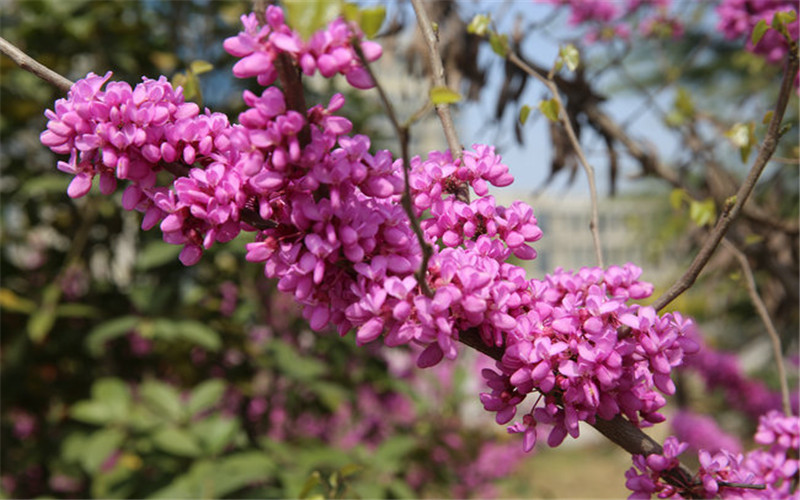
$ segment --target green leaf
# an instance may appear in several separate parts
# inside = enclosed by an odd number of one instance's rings
[[[323,28],[329,23],[339,16],[341,9],[341,2],[334,0],[285,0],[283,3],[287,17],[287,24],[298,32],[304,40],[308,40],[314,32]]]
[[[226,389],[226,385],[224,381],[220,379],[211,379],[200,384],[194,388],[187,405],[187,410],[190,415],[194,415],[213,406],[215,404],[220,401]]]
[[[481,37],[485,36],[489,29],[490,24],[491,20],[490,16],[481,14],[476,14],[470,22],[467,27],[467,32]]]
[[[755,124],[751,122],[746,124],[738,123],[725,133],[732,143],[739,148],[742,162],[747,162],[750,153],[756,142],[755,133]]]
[[[550,121],[554,122],[558,122],[559,110],[559,106],[558,102],[554,99],[550,99],[548,100],[544,100],[539,103],[539,109]]]
[[[262,481],[271,477],[275,470],[275,464],[265,453],[253,451],[254,452],[245,452],[229,456],[217,461],[212,478],[214,482],[214,497],[219,498],[230,494],[253,482]]]
[[[577,48],[572,44],[568,44],[560,49],[559,53],[560,57],[564,62],[570,71],[575,71],[580,63],[580,54]]]
[[[716,208],[713,199],[710,198],[703,201],[698,201],[692,200],[689,205],[690,209],[689,215],[691,220],[701,227],[712,224],[716,217]]]
[[[29,314],[37,309],[36,303],[28,299],[22,297],[10,289],[6,288],[0,288],[0,308],[7,312],[16,312],[25,314]]]
[[[203,60],[195,60],[191,62],[189,67],[191,72],[195,75],[199,75],[213,70],[213,65],[207,61]]]
[[[69,414],[73,419],[90,424],[103,425],[110,422],[114,416],[112,409],[102,402],[94,400],[85,400],[75,403],[70,407]]]
[[[65,193],[70,182],[70,178],[61,174],[53,175],[39,175],[32,177],[23,184],[18,194],[24,198],[35,197],[52,193]]]
[[[758,22],[754,28],[752,34],[751,39],[753,46],[757,45],[764,35],[769,28],[767,24],[766,20],[763,19],[758,21]]]
[[[770,110],[765,113],[765,114],[762,120],[762,124],[767,124],[771,121],[774,114],[774,110]]]
[[[761,235],[755,234],[750,234],[745,237],[744,242],[745,246],[763,242],[765,238]]]
[[[229,445],[241,428],[239,421],[234,418],[224,418],[218,415],[215,415],[193,424],[191,428],[192,433],[202,445],[202,448],[210,455],[216,455],[220,453]]]
[[[672,190],[669,197],[669,201],[671,206],[674,210],[679,210],[682,206],[684,200],[688,198],[687,192],[683,189],[677,188]]]
[[[493,51],[497,54],[504,58],[506,57],[509,51],[508,36],[504,34],[505,35],[500,35],[494,32],[492,32],[489,39],[490,45]]]
[[[136,269],[140,271],[144,271],[170,263],[175,262],[178,256],[181,251],[181,247],[177,245],[173,245],[162,241],[154,241],[149,244],[138,254],[136,262]]]
[[[357,474],[363,471],[365,467],[359,464],[351,463],[352,464],[347,464],[340,468],[339,472],[342,478],[347,478]]]
[[[362,9],[360,12],[360,20],[358,23],[365,36],[368,38],[374,37],[380,29],[384,21],[386,14],[386,10],[385,6],[380,5]]]
[[[298,495],[298,498],[303,500],[308,498],[313,489],[322,484],[321,477],[319,471],[313,471],[308,477]]]
[[[27,324],[27,329],[29,337],[34,343],[42,343],[52,329],[56,318],[56,307],[61,297],[61,289],[58,283],[51,283],[45,287],[42,296],[42,301],[38,309],[32,313]]]
[[[128,414],[131,404],[131,394],[129,388],[122,380],[115,378],[103,378],[97,380],[92,387],[92,394],[94,400],[102,403],[108,407],[110,414],[114,420],[120,421],[124,421]]]
[[[102,323],[91,330],[86,337],[85,343],[87,348],[92,356],[99,356],[105,343],[109,340],[126,334],[138,326],[141,318],[134,316],[123,316]]]
[[[91,475],[95,474],[106,459],[115,451],[119,448],[125,438],[125,434],[121,430],[113,428],[99,430],[88,436],[85,442],[85,447],[81,459],[81,464],[86,471]]]
[[[141,384],[140,389],[140,394],[145,405],[153,411],[157,415],[162,415],[172,421],[179,421],[183,416],[183,406],[180,400],[180,396],[177,389],[162,382],[155,380],[148,380]]]
[[[222,342],[220,336],[216,331],[205,324],[198,321],[188,320],[176,322],[175,326],[178,337],[183,338],[210,351],[214,352],[220,349]]]
[[[56,308],[56,316],[60,317],[79,318],[88,318],[97,317],[100,312],[97,308],[86,304],[72,303],[67,303],[63,304],[59,304]]]
[[[162,428],[153,435],[153,442],[157,447],[166,452],[175,455],[189,457],[196,457],[202,454],[202,450],[195,437],[184,429],[172,426],[168,426]]]
[[[523,105],[520,111],[519,118],[520,123],[523,125],[525,124],[530,114],[531,110],[530,106],[526,105]]]
[[[440,86],[434,87],[430,90],[430,99],[434,105],[445,104],[450,104],[458,102],[461,100],[461,95],[458,93],[446,87]]]
[[[274,362],[283,373],[288,378],[300,381],[314,381],[326,373],[326,364],[317,359],[300,355],[293,346],[282,341],[278,340],[273,340],[268,347],[274,353]]]

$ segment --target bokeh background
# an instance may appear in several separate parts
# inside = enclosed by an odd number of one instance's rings
[[[163,243],[159,231],[140,231],[140,214],[121,211],[119,195],[70,200],[65,191],[71,178],[55,169],[57,159],[37,141],[59,92],[0,56],[0,195],[2,199],[1,306],[0,495],[9,498],[349,498],[622,497],[629,457],[586,429],[580,439],[556,450],[538,449],[529,455],[479,406],[479,370],[489,362],[465,351],[457,362],[421,372],[414,367],[415,353],[373,345],[357,349],[353,337],[312,333],[292,299],[278,293],[259,267],[244,260],[246,236],[208,251],[199,264],[187,269],[176,259],[180,248]],[[441,2],[428,4],[439,26],[449,81],[465,96],[455,112],[462,143],[495,143],[518,182],[495,195],[502,200],[524,199],[534,207],[545,234],[530,272],[538,277],[555,268],[592,265],[586,181],[573,158],[557,149],[558,131],[536,110],[524,126],[517,119],[524,104],[534,108],[547,92],[504,64],[485,44],[465,32],[472,14],[491,11],[499,30],[514,33],[514,46],[536,63],[549,68],[564,43],[578,44],[586,70],[581,77],[602,100],[603,109],[665,164],[678,172],[695,205],[618,144],[610,146],[576,109],[574,117],[600,180],[602,234],[610,263],[637,262],[660,292],[682,272],[705,233],[701,221],[729,192],[715,186],[736,181],[749,165],[723,133],[736,122],[760,121],[776,96],[780,70],[715,31],[714,2],[675,2],[670,12],[685,24],[680,39],[668,31],[632,42],[586,43],[586,29],[570,23],[566,11],[535,2]],[[73,81],[91,71],[135,84],[143,76],[165,75],[195,101],[232,117],[242,110],[241,92],[256,82],[235,80],[229,73],[234,60],[222,50],[222,40],[237,33],[248,2],[159,1],[0,1],[1,36]],[[764,297],[780,331],[795,382],[797,370],[797,101],[794,96],[786,122],[792,125],[755,196],[766,220],[787,221],[788,229],[745,218],[732,234],[752,262]],[[769,345],[732,256],[720,251],[701,282],[672,306],[696,318],[721,367],[756,384],[741,386],[774,406],[777,382]],[[386,50],[377,74],[406,117],[425,104],[429,82],[411,7],[400,2],[387,5],[387,18],[378,38]],[[756,421],[696,367],[681,375],[679,392],[667,414],[688,410],[714,416],[721,430],[746,440]],[[309,105],[326,101],[333,91],[346,92],[348,118],[379,147],[397,148],[374,92],[349,92],[341,82],[306,81]],[[446,147],[434,115],[428,112],[412,130],[414,154]],[[672,431],[665,425],[652,431],[659,439]]]

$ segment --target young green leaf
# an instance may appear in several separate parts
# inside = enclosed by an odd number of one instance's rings
[[[716,211],[713,199],[710,198],[702,202],[693,200],[690,203],[690,213],[689,213],[691,220],[701,227],[712,224],[716,217]]]
[[[283,3],[287,16],[287,24],[301,34],[301,37],[306,40],[316,31],[323,28],[340,14],[340,2],[335,0],[285,0]]]
[[[491,20],[490,16],[481,14],[476,14],[470,22],[467,27],[467,32],[481,37],[485,36],[489,29],[490,24]]]
[[[524,125],[526,122],[530,114],[531,110],[530,106],[526,105],[523,105],[521,109],[520,108],[519,119],[520,123]]]
[[[385,6],[380,5],[361,9],[360,16],[359,26],[367,38],[373,38],[378,32],[382,25],[386,15],[386,10]]]
[[[682,206],[683,202],[687,197],[686,191],[680,188],[676,188],[671,191],[669,198],[670,203],[671,207],[675,210],[679,210]]]
[[[753,46],[757,45],[764,35],[769,28],[767,24],[766,20],[762,19],[756,25],[753,30],[752,34],[751,39]]]
[[[493,51],[497,54],[504,58],[506,57],[509,51],[508,36],[504,34],[505,35],[500,35],[494,32],[490,33],[490,45]]]
[[[558,121],[559,109],[558,102],[554,99],[550,99],[548,100],[544,100],[539,103],[539,110],[550,120],[554,122]]]
[[[205,60],[195,60],[190,63],[190,70],[193,74],[197,75],[208,72],[213,70],[213,65]]]
[[[430,91],[430,97],[431,101],[434,105],[445,104],[450,104],[458,102],[461,100],[461,95],[458,93],[446,87],[439,86],[437,87],[433,87]]]
[[[559,54],[560,58],[563,60],[567,67],[571,71],[575,71],[580,63],[580,54],[577,48],[572,44],[568,44],[560,49]]]

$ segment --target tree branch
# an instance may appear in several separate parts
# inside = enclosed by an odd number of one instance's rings
[[[791,416],[791,405],[785,367],[783,361],[783,357],[780,337],[770,317],[766,307],[758,292],[756,284],[752,270],[744,253],[726,238],[722,240],[722,245],[731,252],[739,262],[743,272],[751,300],[759,315],[770,337],[771,341],[780,383],[782,398],[783,408],[785,416]]]
[[[530,66],[513,51],[508,51],[507,59],[531,76],[543,83],[550,91],[559,108],[559,116],[576,154],[587,176],[589,184],[591,205],[591,217],[590,226],[597,262],[600,267],[604,267],[601,242],[599,232],[599,216],[597,192],[594,170],[589,163],[577,138],[561,98],[559,89],[551,76],[545,76]]]
[[[431,21],[423,4],[422,0],[411,0],[419,26],[429,50],[429,60],[431,64],[433,84],[437,87],[446,87],[444,72],[441,56],[438,51],[438,39],[433,30]],[[441,122],[449,148],[455,161],[462,156],[462,147],[457,135],[455,126],[450,113],[449,104],[436,104],[435,108]],[[456,194],[458,200],[469,203],[469,190],[466,183],[461,183],[458,188]]]
[[[740,212],[753,190],[757,181],[776,149],[780,136],[780,126],[788,104],[789,98],[794,88],[794,82],[798,69],[798,55],[794,52],[789,52],[789,57],[774,112],[761,148],[747,176],[737,192],[731,199],[732,203],[723,207],[723,211],[699,252],[685,273],[660,297],[654,302],[653,306],[658,312],[693,285],[702,270],[708,262],[731,224]]]
[[[6,55],[21,68],[33,74],[62,91],[63,93],[67,93],[75,82],[73,82],[30,57],[17,47],[0,36],[0,52]]]
[[[417,275],[417,280],[421,290],[428,298],[433,295],[427,284],[427,273],[428,263],[432,253],[432,249],[425,239],[419,221],[414,212],[410,190],[410,164],[408,148],[410,136],[409,127],[405,125],[400,125],[391,103],[363,53],[358,41],[354,39],[351,44],[374,84],[391,123],[397,134],[400,144],[403,167],[404,181],[404,188],[402,198],[402,204],[411,225],[412,229],[416,236],[422,252],[422,260]]]

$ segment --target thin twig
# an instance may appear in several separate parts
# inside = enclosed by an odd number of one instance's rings
[[[730,199],[733,203],[726,204],[715,226],[707,238],[703,246],[685,273],[661,296],[652,305],[658,312],[693,285],[702,270],[708,262],[733,221],[739,213],[752,192],[758,179],[777,147],[780,133],[780,126],[791,94],[794,90],[794,82],[798,69],[798,55],[793,51],[789,51],[789,58],[782,82],[778,99],[761,148],[747,176],[735,196]]]
[[[587,176],[589,184],[591,207],[591,217],[590,226],[597,262],[600,267],[604,267],[602,248],[599,231],[599,215],[597,191],[594,170],[588,161],[578,140],[560,96],[560,92],[551,75],[546,77],[531,67],[514,52],[510,50],[507,55],[507,59],[518,67],[544,84],[550,91],[558,106],[560,119],[578,158]]]
[[[433,30],[431,21],[423,4],[422,0],[411,0],[417,19],[418,24],[428,47],[433,82],[435,87],[446,87],[443,64],[438,49],[438,39]],[[450,111],[449,104],[436,104],[435,108],[440,119],[452,157],[455,161],[462,156],[462,149]],[[465,182],[458,186],[456,194],[457,199],[466,203],[469,203],[469,190]]]
[[[24,70],[28,71],[59,89],[64,93],[68,92],[74,83],[65,77],[45,66],[26,54],[17,47],[0,36],[0,52],[5,54]]]
[[[785,367],[783,362],[783,358],[780,337],[772,321],[765,305],[759,294],[751,267],[745,254],[726,238],[721,242],[736,258],[739,262],[743,272],[751,300],[759,315],[770,337],[771,341],[780,383],[782,398],[783,408],[785,415],[791,416],[791,405]]]
[[[402,198],[402,205],[410,222],[412,229],[416,236],[422,252],[422,260],[417,275],[417,280],[423,293],[429,297],[433,295],[427,284],[427,273],[428,263],[432,253],[431,245],[425,240],[418,218],[414,212],[410,190],[410,163],[408,151],[410,136],[408,127],[400,124],[392,105],[375,75],[357,40],[353,40],[352,46],[359,58],[363,67],[367,70],[372,81],[373,82],[392,125],[396,132],[400,143],[404,178],[404,186]]]

